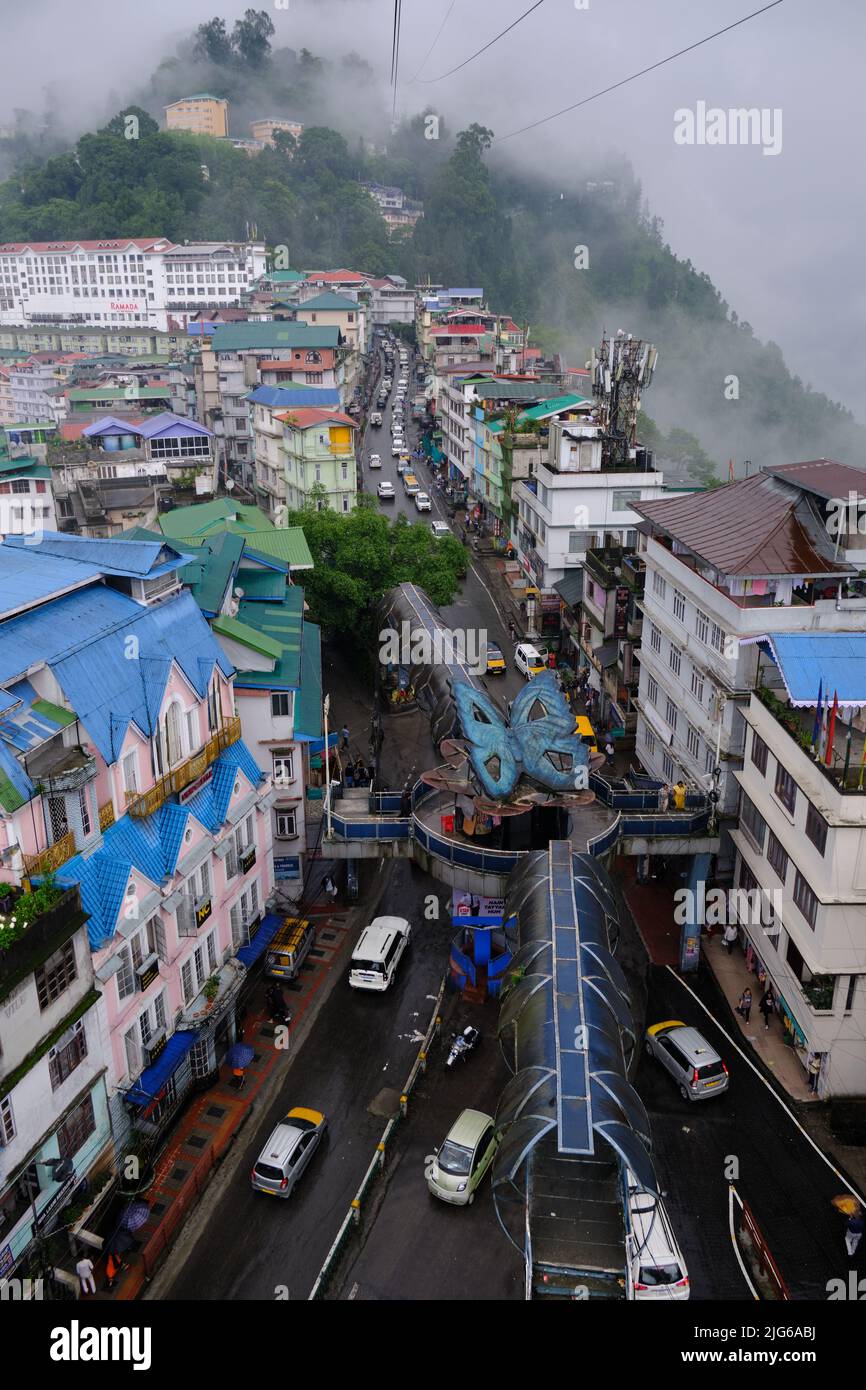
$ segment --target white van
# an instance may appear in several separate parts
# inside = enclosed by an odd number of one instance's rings
[[[529,643],[522,643],[517,645],[514,655],[514,663],[519,672],[528,680],[547,669],[547,663],[536,647]]]
[[[628,1218],[627,1253],[629,1261],[632,1296],[637,1301],[680,1301],[690,1298],[690,1285],[686,1265],[672,1229],[668,1215],[661,1199],[654,1194],[641,1189],[631,1171],[626,1169],[625,1177],[628,1193]]]
[[[394,979],[399,962],[410,941],[410,923],[405,919],[393,916],[383,916],[375,919],[363,932],[352,954],[349,981],[350,985],[356,988],[379,991],[387,990]]]

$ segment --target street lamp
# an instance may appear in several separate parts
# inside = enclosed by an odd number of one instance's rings
[[[332,831],[331,826],[330,781],[329,748],[329,724],[330,698],[329,694],[325,694],[323,703],[324,725],[324,749],[326,784],[326,838],[330,840]]]

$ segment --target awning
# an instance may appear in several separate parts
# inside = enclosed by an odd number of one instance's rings
[[[553,586],[565,604],[572,608],[583,600],[583,585],[584,573],[581,567],[567,574]]]
[[[196,1032],[180,1030],[173,1034],[155,1063],[144,1070],[124,1097],[128,1102],[140,1108],[146,1107],[154,1102],[170,1077],[187,1055],[198,1038]]]
[[[593,655],[599,663],[603,669],[615,665],[617,658],[619,645],[618,640],[612,640],[604,643],[594,649]]]
[[[325,747],[325,741],[323,737],[315,738],[304,740],[303,736],[296,734],[295,736],[298,741],[306,741],[310,755],[318,754],[323,752]],[[328,740],[328,747],[333,748],[339,742],[339,732],[329,733]]]
[[[795,707],[817,707],[819,683],[822,687],[823,701],[832,703],[835,692],[840,706],[866,706],[866,632],[811,634],[772,634],[756,639],[777,665],[789,699]]]
[[[265,916],[254,938],[248,945],[241,948],[236,952],[237,957],[247,969],[261,956],[284,922],[284,916],[271,913]]]

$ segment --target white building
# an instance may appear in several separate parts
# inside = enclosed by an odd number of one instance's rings
[[[746,731],[745,758],[735,777],[742,790],[740,825],[733,832],[736,886],[754,895],[751,910],[740,909],[741,942],[750,957],[765,968],[786,1030],[792,1035],[796,1053],[805,1069],[817,1053],[821,1063],[817,1093],[822,1097],[863,1094],[866,1076],[866,791],[858,789],[858,765],[862,756],[863,733],[855,729],[847,784],[839,769],[844,753],[844,726],[838,723],[834,764],[831,770],[815,760],[755,693],[743,708]],[[835,688],[845,677],[833,675],[834,659],[823,660],[821,648],[838,640],[831,635],[801,639],[808,659]],[[795,711],[806,733],[813,721],[817,691],[808,690],[812,705]],[[855,643],[864,670],[866,638],[862,632],[845,641]],[[862,676],[857,691],[842,692],[866,705],[866,684]],[[786,682],[797,677],[779,656]],[[760,901],[777,909],[758,910]],[[787,691],[776,687],[783,701]]]
[[[638,702],[637,754],[649,773],[671,784],[682,777],[689,786],[708,786],[715,766],[722,817],[735,815],[745,736],[744,712],[755,684],[759,658],[758,639],[773,634],[848,630],[862,625],[866,600],[850,592],[849,581],[857,575],[842,548],[837,558],[818,507],[804,490],[764,473],[708,492],[634,503],[645,520],[643,548],[646,570]],[[719,865],[731,868],[731,844],[723,834]]]
[[[264,243],[189,243],[179,246],[164,238],[18,243],[0,244],[0,324],[22,326],[49,322],[114,327],[138,325],[166,333],[171,312],[235,306],[267,267]]]

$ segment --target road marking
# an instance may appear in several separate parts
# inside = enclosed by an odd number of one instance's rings
[[[733,1185],[729,1183],[729,1231],[735,1255],[744,1278],[750,1289],[755,1300],[760,1301],[760,1296],[753,1284],[744,1264],[734,1228],[734,1190]]]
[[[348,1296],[348,1300],[354,1300],[359,1290],[359,1286],[358,1282],[355,1282]]]
[[[734,1049],[784,1111],[809,1144],[845,1187],[866,1207],[866,1200],[821,1150],[788,1106],[750,1058],[726,1031],[704,1003],[677,973],[671,965],[665,966],[677,982],[687,991],[726,1040]]]

